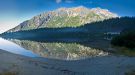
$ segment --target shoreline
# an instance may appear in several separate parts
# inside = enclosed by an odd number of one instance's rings
[[[110,55],[112,56],[95,57],[81,60],[67,61],[55,60],[51,59],[33,58],[20,55],[10,53],[6,51],[0,50],[0,74],[6,72],[13,72],[17,73],[16,75],[50,75],[123,75],[127,72],[129,72],[133,70],[135,70],[135,57],[120,56],[116,56]]]

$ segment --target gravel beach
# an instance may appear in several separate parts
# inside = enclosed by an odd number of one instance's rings
[[[135,57],[118,56],[114,56],[110,55],[111,56],[95,57],[87,59],[80,60],[68,61],[52,59],[38,58],[37,57],[35,58],[23,56],[15,54],[10,53],[3,50],[0,50],[0,75],[8,75],[5,73],[9,73],[9,75],[125,75],[126,72],[129,72],[135,70]]]

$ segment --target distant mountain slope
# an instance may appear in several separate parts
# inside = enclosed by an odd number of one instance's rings
[[[71,8],[60,8],[53,11],[49,11],[36,16],[31,19],[26,21],[22,23],[16,27],[8,31],[8,32],[12,32],[21,30],[25,30],[34,29],[47,27],[51,28],[64,27],[75,27],[86,24],[87,23],[89,23],[99,21],[106,19],[117,17],[119,17],[116,14],[112,13],[106,9],[96,8],[89,9],[85,7],[81,6],[77,7]]]
[[[6,32],[0,35],[1,36],[7,38],[24,39],[24,40],[27,39],[33,40],[44,41],[42,40],[46,41],[46,39],[51,39],[68,38],[73,38],[77,39],[77,38],[82,39],[86,39],[84,40],[88,39],[89,40],[97,38],[104,38],[104,35],[106,38],[108,34],[119,34],[121,31],[126,30],[135,29],[135,17],[122,17],[120,18],[114,18],[102,21],[91,23],[86,24],[83,26],[75,27],[77,28],[71,27],[55,28],[43,28],[28,30],[24,30],[15,32],[11,33],[13,32],[8,33]],[[78,40],[76,41],[80,42]],[[41,39],[44,38],[43,40]],[[46,35],[43,35],[44,34]]]

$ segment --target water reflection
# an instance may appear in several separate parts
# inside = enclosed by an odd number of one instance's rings
[[[13,40],[9,40],[11,41],[28,50],[30,50],[35,53],[41,56],[42,57],[55,59],[70,60],[74,60],[86,58],[91,57],[99,56],[103,56],[108,55],[108,53],[98,49],[96,49],[89,47],[84,46],[79,44],[73,43],[53,43],[55,42],[51,43],[39,42],[24,40],[19,40],[11,39]]]
[[[22,55],[32,57],[40,57],[38,55],[30,51],[25,49],[26,48],[23,48],[16,44],[7,40],[0,38],[0,49],[13,53]]]

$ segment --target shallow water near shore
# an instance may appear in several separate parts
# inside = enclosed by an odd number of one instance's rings
[[[0,38],[0,43],[1,41],[0,45],[0,49],[13,53],[26,56],[33,57],[38,57],[40,56],[36,54],[31,51],[27,50],[12,42],[2,38]]]

